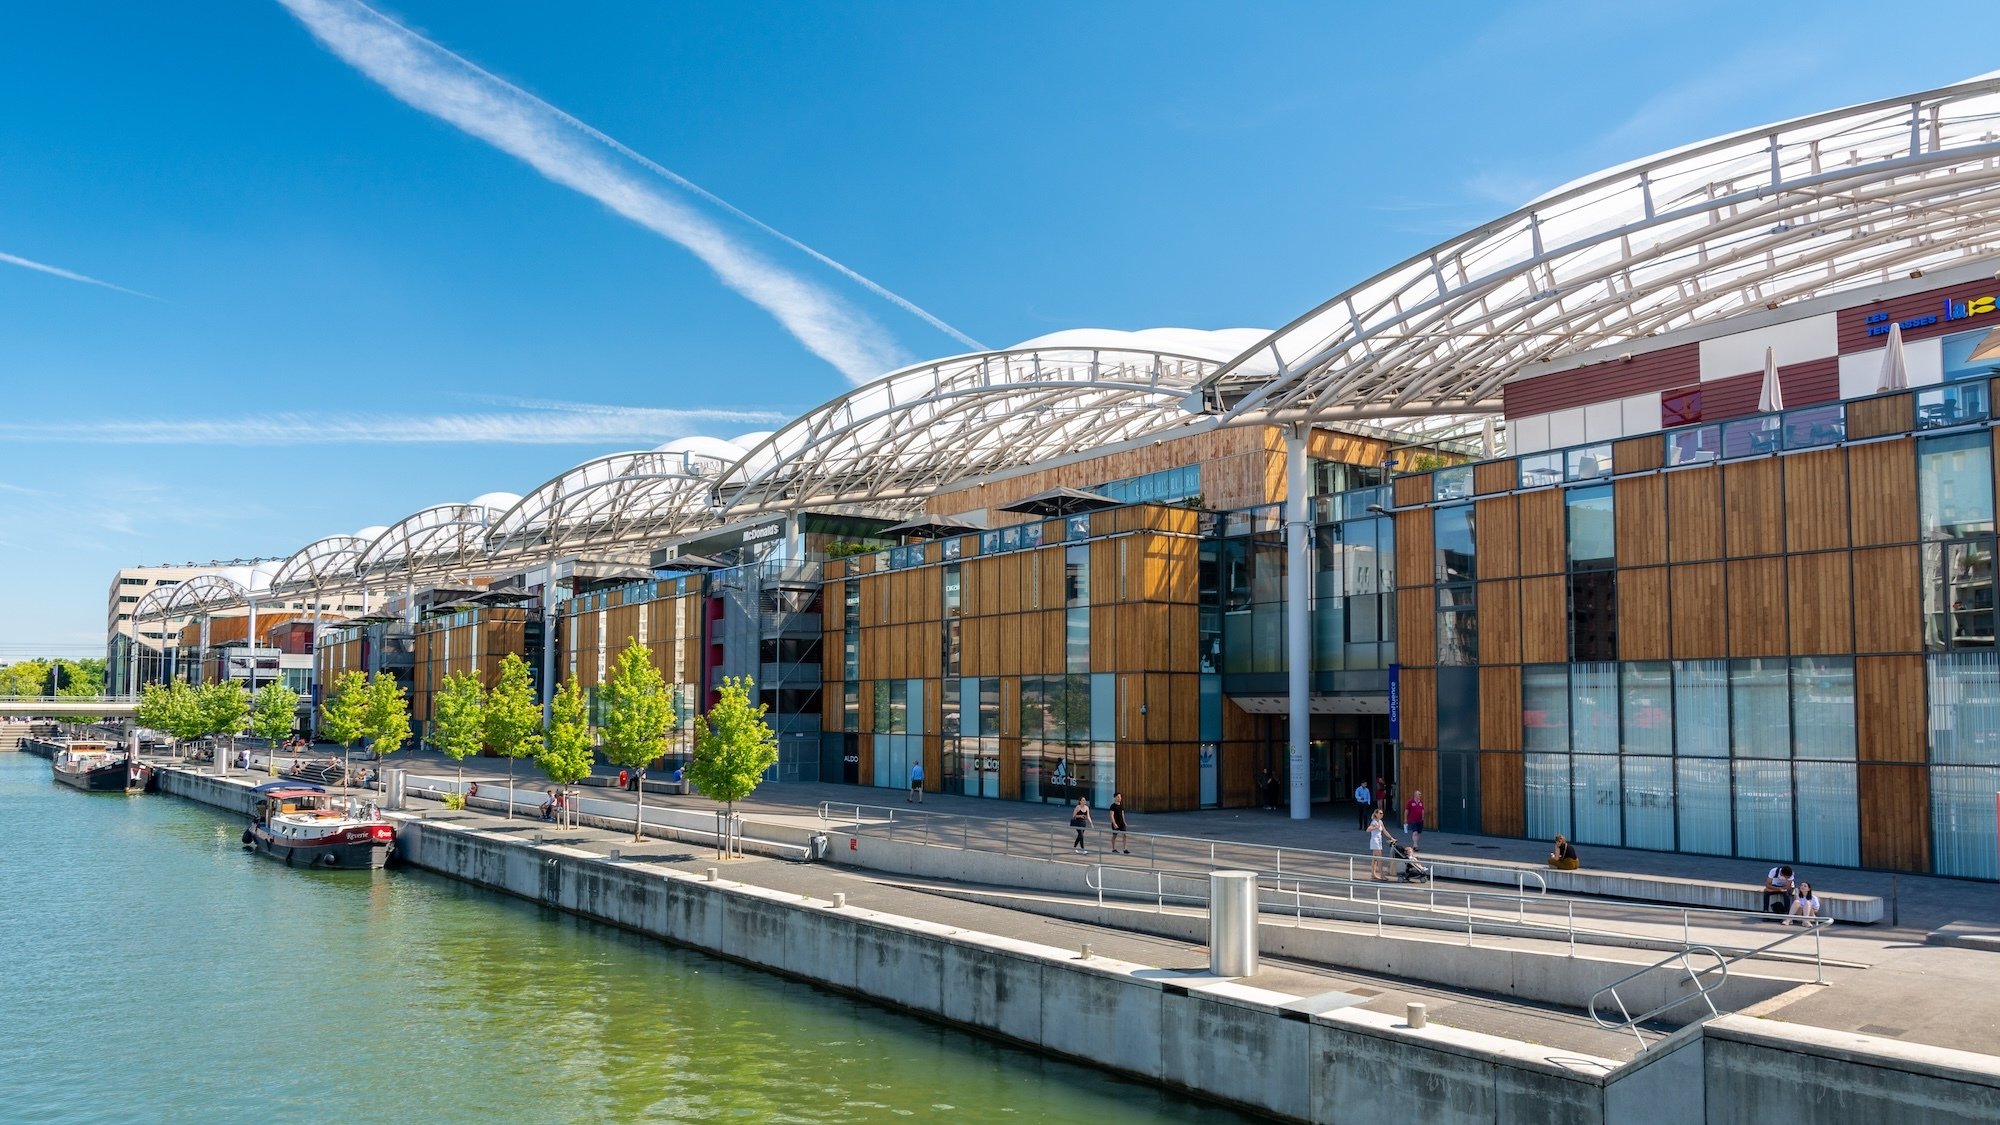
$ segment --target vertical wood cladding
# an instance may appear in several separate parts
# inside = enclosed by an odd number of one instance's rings
[[[1479,636],[1481,662],[1485,664],[1509,664],[1521,661],[1521,624],[1520,583],[1512,578],[1478,582],[1475,604]]]
[[[1402,741],[1411,746],[1421,748],[1435,748],[1437,737],[1437,679],[1435,669],[1406,667],[1402,670],[1400,683],[1402,715],[1401,720]]]
[[[1844,548],[1849,545],[1848,522],[1848,476],[1846,450],[1836,448],[1792,455],[1783,459],[1785,548],[1794,553]]]
[[[1782,558],[1769,557],[1732,561],[1726,564],[1727,604],[1730,656],[1784,656],[1787,638],[1786,627],[1785,565]]]
[[[1914,423],[1914,400],[1912,394],[1904,393],[1849,402],[1846,407],[1846,435],[1849,440],[1859,440],[1912,431]]]
[[[1647,475],[1614,481],[1615,543],[1616,560],[1619,566],[1646,566],[1667,562],[1665,487],[1665,478],[1658,475]]]
[[[1854,651],[1852,617],[1854,594],[1850,579],[1850,554],[1845,551],[1828,551],[1790,556],[1787,560],[1787,584],[1790,651],[1795,654],[1810,655],[1844,654]]]
[[[1435,579],[1433,514],[1427,509],[1417,509],[1412,511],[1400,511],[1395,516],[1396,550],[1395,554],[1396,584],[1399,588],[1430,585]]]
[[[1921,577],[1919,549],[1915,545],[1861,550],[1852,553],[1853,585],[1859,595],[1854,604],[1855,651],[1863,653],[1915,652],[1921,647]]]
[[[1524,761],[1522,754],[1505,752],[1481,752],[1480,757],[1481,831],[1489,835],[1520,837],[1526,834],[1525,811]]]
[[[1429,749],[1402,749],[1398,757],[1398,782],[1402,793],[1409,794],[1426,793],[1425,827],[1434,829],[1437,824],[1437,752]]]
[[[1704,561],[1721,558],[1723,545],[1722,494],[1721,471],[1716,466],[1675,471],[1666,476],[1670,562]]]
[[[1515,487],[1517,479],[1516,462],[1512,459],[1498,459],[1477,464],[1474,470],[1474,494],[1483,495],[1510,491]]]
[[[1619,617],[1618,630],[1619,655],[1621,660],[1661,660],[1670,657],[1670,627],[1668,569],[1664,567],[1623,568],[1617,572]]]
[[[1414,627],[1408,630],[1399,629],[1397,640],[1399,660],[1406,665],[1430,665],[1436,661],[1436,644],[1434,594],[1433,586],[1426,585],[1417,587],[1401,588],[1396,591],[1398,621],[1412,623]]]
[[[1857,656],[1855,698],[1858,758],[1863,761],[1917,764],[1925,762],[1927,746],[1923,662],[1922,656]]]
[[[1393,479],[1392,493],[1395,504],[1399,507],[1408,507],[1430,503],[1433,493],[1433,484],[1430,472],[1400,476]]]
[[[1521,658],[1524,663],[1562,663],[1568,661],[1567,622],[1567,587],[1565,579],[1559,576],[1523,579],[1520,583],[1521,599]]]
[[[1479,667],[1480,744],[1483,749],[1519,751],[1522,747],[1522,702],[1521,673],[1518,665],[1487,665]]]
[[[1519,498],[1519,537],[1522,575],[1541,575],[1564,572],[1567,564],[1564,498],[1560,490],[1548,489],[1522,494]]]
[[[1728,557],[1742,557],[1774,554],[1784,550],[1781,475],[1781,468],[1775,457],[1728,463],[1722,466],[1725,521],[1725,546]]]
[[[1867,867],[1916,872],[1930,871],[1928,770],[1920,766],[1861,764],[1858,768],[1859,821],[1862,864]]]
[[[1519,571],[1519,532],[1518,499],[1512,495],[1477,501],[1475,505],[1475,545],[1477,573],[1482,579],[1514,577]]]
[[[1848,449],[1850,473],[1849,495],[1853,542],[1856,547],[1909,543],[1917,540],[1917,504],[1916,461],[1914,441],[1908,438],[1853,446]]]
[[[1724,566],[1718,562],[1669,567],[1671,633],[1670,638],[1673,659],[1701,659],[1727,657],[1727,604],[1724,597]]]
[[[1613,444],[1613,472],[1619,474],[1633,473],[1662,468],[1664,461],[1664,443],[1657,434],[1625,439]]]

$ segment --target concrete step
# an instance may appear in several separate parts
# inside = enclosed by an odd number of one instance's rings
[[[1929,933],[1926,938],[1927,944],[1950,946],[1994,952],[2000,952],[2000,928],[1988,923],[1964,922],[1953,922]]]

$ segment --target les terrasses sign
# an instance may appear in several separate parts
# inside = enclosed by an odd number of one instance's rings
[[[1904,331],[1939,323],[1966,319],[1996,312],[1996,295],[1969,298],[1944,298],[1940,312],[1894,321],[1887,312],[1869,313],[1864,319],[1867,336],[1887,336],[1892,326],[1900,326]]]

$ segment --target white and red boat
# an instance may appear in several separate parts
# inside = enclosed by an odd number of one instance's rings
[[[150,787],[151,770],[133,755],[107,742],[72,741],[62,746],[52,757],[52,777],[58,782],[88,791],[101,792],[140,792]]]
[[[253,821],[242,837],[245,846],[295,865],[342,869],[373,869],[385,867],[393,851],[395,831],[393,824],[379,815],[371,805],[363,806],[351,798],[336,800],[319,786],[290,782],[270,782],[257,787]]]

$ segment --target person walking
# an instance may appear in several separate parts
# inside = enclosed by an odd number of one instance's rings
[[[1085,846],[1085,833],[1092,825],[1092,815],[1087,799],[1079,797],[1071,813],[1069,824],[1075,831],[1072,851],[1078,854],[1085,854],[1087,850]]]
[[[1384,860],[1383,859],[1385,846],[1393,841],[1383,820],[1383,813],[1378,809],[1373,812],[1368,828],[1368,840],[1371,857],[1371,876],[1378,881],[1386,880]]]
[[[1365,778],[1357,786],[1353,795],[1358,809],[1358,826],[1364,830],[1368,828],[1374,803],[1371,791],[1368,783]]]
[[[924,773],[922,761],[918,759],[912,763],[909,778],[910,790],[906,802],[923,803],[923,789]]]
[[[1405,805],[1404,812],[1404,824],[1406,835],[1410,838],[1412,849],[1420,847],[1421,834],[1424,826],[1425,808],[1420,790],[1416,790]]]
[[[1129,855],[1129,836],[1125,810],[1122,801],[1122,793],[1114,793],[1112,802],[1108,809],[1111,829],[1111,851]]]

